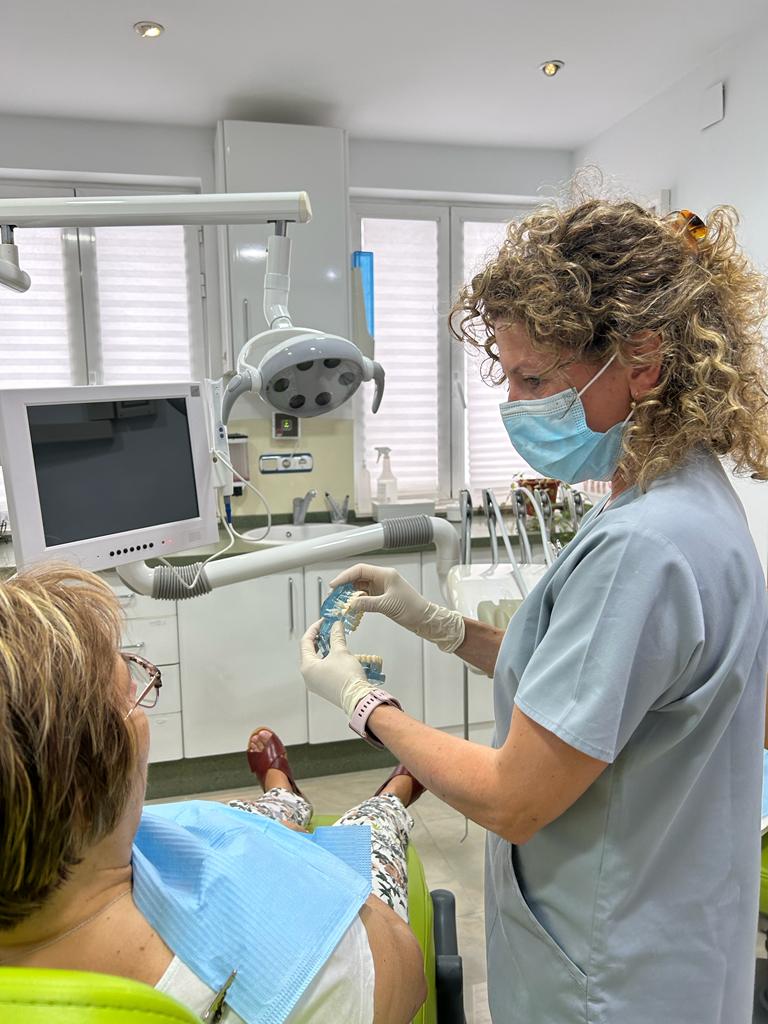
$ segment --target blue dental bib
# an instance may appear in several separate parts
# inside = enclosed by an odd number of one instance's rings
[[[144,810],[133,848],[133,887],[136,906],[176,955],[216,992],[236,967],[238,973],[227,994],[226,1002],[249,1024],[277,1024],[285,1020],[321,966],[326,962],[370,892],[370,827],[364,826],[325,828],[310,834],[297,833],[268,818],[206,800],[150,806]]]

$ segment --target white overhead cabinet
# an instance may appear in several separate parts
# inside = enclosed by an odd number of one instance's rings
[[[345,131],[332,128],[256,123],[239,121],[220,121],[216,129],[216,189],[221,192],[266,192],[307,191],[310,197],[313,217],[308,224],[288,226],[292,244],[290,311],[295,325],[311,327],[348,337],[350,329],[347,140]],[[223,324],[223,370],[230,370],[244,341],[267,328],[263,314],[263,290],[267,238],[273,229],[270,225],[224,226],[219,233]]]

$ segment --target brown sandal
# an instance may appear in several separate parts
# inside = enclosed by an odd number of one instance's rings
[[[404,765],[399,764],[392,772],[382,785],[376,791],[374,795],[380,795],[389,782],[396,777],[404,775],[410,777],[412,781],[412,791],[410,799],[406,806],[410,806],[424,793],[426,789]]]
[[[304,799],[303,794],[296,783],[292,770],[288,761],[285,746],[277,735],[267,727],[260,727],[252,732],[249,738],[246,755],[251,772],[258,777],[261,787],[265,790],[265,779],[268,769],[276,769],[282,771],[289,779],[293,792]],[[264,749],[260,751],[252,750],[251,744],[258,735],[264,744]]]

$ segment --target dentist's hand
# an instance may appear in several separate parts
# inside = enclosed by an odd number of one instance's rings
[[[321,619],[308,629],[301,641],[301,660],[300,669],[308,689],[344,710],[347,716],[351,717],[358,703],[377,688],[369,683],[364,670],[357,658],[348,651],[342,622],[338,621],[333,625],[330,636],[330,651],[324,659],[317,653],[315,647]]]
[[[434,643],[443,651],[453,652],[464,643],[465,630],[464,621],[460,613],[426,600],[395,569],[359,563],[341,573],[330,584],[331,588],[350,582],[358,589],[366,592],[366,596],[355,598],[351,604],[352,609],[384,614],[395,622],[419,636]]]

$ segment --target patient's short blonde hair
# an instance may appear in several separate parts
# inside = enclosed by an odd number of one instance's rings
[[[126,723],[127,697],[115,683],[116,656],[121,637],[119,605],[110,588],[95,575],[66,565],[48,565],[19,575],[0,585],[0,928],[10,928],[38,909],[62,882],[87,848],[113,830],[123,813],[135,782],[136,744],[130,720]]]

